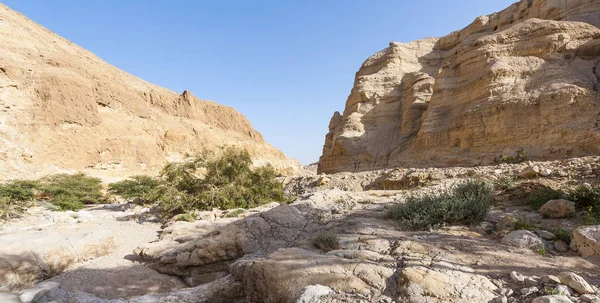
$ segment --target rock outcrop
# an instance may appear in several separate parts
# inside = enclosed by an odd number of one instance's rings
[[[478,18],[466,28],[441,38],[430,38],[406,44],[391,42],[389,47],[367,59],[358,72],[343,114],[336,112],[332,117],[319,165],[319,173],[352,172],[407,165],[416,166],[447,166],[488,164],[523,149],[529,158],[546,160],[600,153],[600,86],[598,78],[600,67],[600,1],[575,0],[571,1],[523,0],[500,12]]]
[[[209,101],[200,100],[187,91],[180,94],[146,82],[111,66],[90,52],[62,38],[0,3],[0,108],[0,179],[39,177],[49,173],[81,171],[103,178],[122,178],[132,174],[154,173],[168,161],[181,159],[186,153],[192,154],[205,150],[215,151],[219,146],[230,145],[243,147],[252,155],[256,165],[270,163],[281,172],[290,173],[300,170],[301,165],[267,143],[244,116],[232,108]]]

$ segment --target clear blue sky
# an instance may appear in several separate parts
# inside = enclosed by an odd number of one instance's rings
[[[320,155],[329,120],[335,110],[342,111],[347,97],[352,87],[355,73],[366,58],[387,46],[390,41],[406,42],[432,36],[442,36],[466,26],[478,16],[504,9],[517,0],[421,0],[417,1],[387,0],[366,1],[340,0],[257,1],[127,0],[0,0],[9,7],[92,52],[119,68],[152,83],[180,92],[186,89],[198,97],[234,107],[249,118],[255,128],[262,133],[268,142],[304,164],[317,161]]]

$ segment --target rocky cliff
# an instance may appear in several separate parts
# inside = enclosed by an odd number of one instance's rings
[[[332,117],[319,165],[319,172],[361,171],[396,166],[436,166],[475,165],[491,163],[503,155],[510,155],[523,148],[530,159],[554,159],[600,153],[600,0],[523,0],[500,12],[478,18],[468,27],[441,38],[430,38],[406,44],[392,42],[389,47],[367,59],[356,74],[354,86],[348,98],[343,114],[336,112]]]
[[[300,165],[267,143],[244,116],[232,108],[199,99],[186,91],[181,94],[147,83],[108,64],[90,52],[60,37],[0,3],[0,179],[38,177],[49,173],[79,171],[106,178],[156,172],[166,161],[180,159],[187,153],[191,154],[203,150],[214,150],[223,145],[241,146],[250,152],[257,165],[271,163],[280,171],[290,173],[300,169]]]

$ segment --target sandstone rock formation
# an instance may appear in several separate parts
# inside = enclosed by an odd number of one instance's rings
[[[530,159],[551,159],[600,153],[600,66],[600,1],[577,0],[561,1],[539,0],[523,0],[500,12],[478,18],[468,27],[441,38],[429,38],[405,44],[392,42],[389,47],[367,59],[358,72],[343,114],[336,112],[332,117],[319,165],[319,173],[352,172],[406,165],[417,166],[447,166],[484,164],[493,162],[502,155],[508,156],[523,148]]]
[[[81,171],[104,178],[118,177],[122,178],[132,174],[154,173],[168,161],[181,159],[186,153],[192,154],[204,150],[214,150],[223,145],[233,145],[242,147],[249,151],[257,165],[270,163],[282,172],[291,173],[300,169],[300,165],[267,143],[244,116],[232,108],[209,101],[200,100],[187,91],[180,94],[146,82],[111,66],[90,52],[62,38],[0,3],[0,98],[0,179],[39,177],[49,173]]]

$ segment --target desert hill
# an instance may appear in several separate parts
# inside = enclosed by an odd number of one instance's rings
[[[187,153],[191,154],[204,150],[214,150],[223,145],[233,145],[242,147],[249,151],[257,165],[270,163],[282,172],[291,173],[300,169],[300,165],[266,142],[245,117],[234,109],[209,101],[200,100],[187,91],[180,94],[144,81],[118,69],[105,62],[90,52],[57,35],[0,3],[0,179],[39,177],[50,173],[80,171],[104,178],[123,177],[134,174],[155,173],[167,161],[180,159]]]

